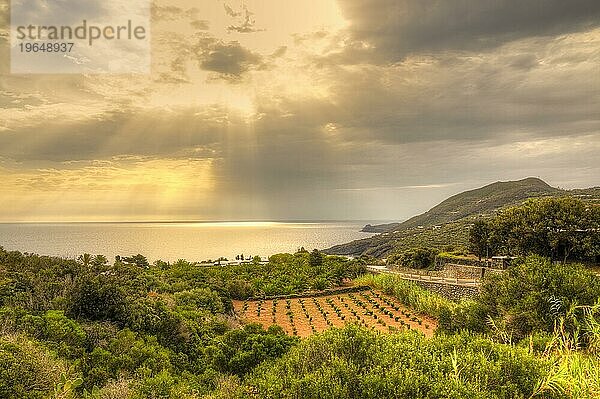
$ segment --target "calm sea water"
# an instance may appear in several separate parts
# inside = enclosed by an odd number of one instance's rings
[[[159,259],[170,261],[185,259],[192,261],[198,261],[217,258],[223,256],[231,259],[242,253],[247,256],[257,255],[265,257],[275,253],[292,252],[303,246],[307,249],[323,249],[356,239],[368,237],[372,235],[358,231],[364,226],[364,222],[291,223],[271,222],[218,222],[216,223],[77,223],[37,224],[0,224],[0,245],[9,250],[73,258],[83,253],[102,254],[112,260],[115,255],[127,256],[141,253],[152,261]]]

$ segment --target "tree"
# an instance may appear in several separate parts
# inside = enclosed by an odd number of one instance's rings
[[[413,248],[407,251],[406,251],[400,255],[400,261],[403,266],[418,269],[424,269],[433,267],[435,264],[435,259],[439,251],[434,248]]]
[[[122,288],[117,283],[114,279],[101,276],[94,276],[86,275],[79,279],[67,298],[67,307],[69,316],[75,318],[81,318],[89,320],[102,320],[115,321],[119,322],[123,320],[126,302],[126,298]]]
[[[479,260],[484,256],[489,258],[489,249],[490,229],[489,224],[482,220],[479,220],[474,223],[469,232],[469,250],[473,253],[478,256]]]
[[[104,269],[108,263],[108,259],[103,255],[98,255],[94,256],[91,262],[95,269]]]
[[[91,264],[92,260],[92,255],[88,253],[84,253],[78,257],[78,261],[85,267],[87,267]]]
[[[318,267],[323,265],[323,256],[321,252],[316,249],[315,249],[310,253],[309,258],[309,263],[311,267]]]
[[[154,266],[160,269],[165,270],[169,269],[170,268],[170,264],[169,263],[159,259],[154,262]]]
[[[491,224],[490,241],[497,243],[498,247],[507,254],[525,255],[530,254],[536,254],[565,261],[571,258],[595,258],[600,252],[600,207],[569,197],[563,198],[545,198],[528,200],[523,205],[506,209],[498,213]]]
[[[147,258],[140,254],[130,257],[123,257],[122,260],[127,263],[134,264],[139,267],[142,268],[148,268],[150,265],[147,259]]]

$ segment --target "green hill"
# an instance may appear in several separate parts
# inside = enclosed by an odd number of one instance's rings
[[[571,195],[591,202],[600,203],[600,188],[578,189],[570,191],[552,187],[538,178],[527,178],[519,181],[497,182],[452,196],[423,214],[415,216],[402,223],[393,223],[373,226],[368,225],[362,230],[367,232],[380,233],[372,237],[332,247],[324,252],[333,254],[357,256],[366,255],[381,257],[398,250],[418,246],[465,246],[467,242],[468,230],[474,219],[484,215],[489,215],[504,207],[520,204],[527,199],[548,196],[556,196]]]
[[[424,227],[449,223],[469,216],[489,213],[508,205],[518,204],[529,198],[547,196],[559,194],[562,190],[552,187],[538,178],[528,178],[518,181],[498,182],[476,189],[468,191],[452,196],[425,213],[415,216],[404,222],[365,227],[362,231],[380,233],[420,226]]]

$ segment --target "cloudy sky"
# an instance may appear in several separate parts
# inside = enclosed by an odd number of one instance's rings
[[[600,186],[600,2],[596,0],[225,0],[155,0],[152,15],[152,73],[148,75],[22,75],[10,73],[8,24],[10,12],[7,0],[0,0],[0,221],[163,220],[401,219],[425,210],[451,194],[496,181],[538,176],[555,186],[567,188]]]

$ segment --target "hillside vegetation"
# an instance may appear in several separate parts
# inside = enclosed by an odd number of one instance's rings
[[[488,217],[505,208],[518,205],[531,198],[550,197],[575,197],[589,203],[600,203],[600,188],[565,190],[552,187],[538,178],[527,178],[519,181],[497,182],[477,189],[464,192],[451,197],[431,209],[404,222],[372,226],[366,225],[363,231],[381,233],[372,237],[335,246],[327,250],[327,253],[340,255],[384,257],[394,252],[419,246],[430,246],[440,248],[467,248],[469,229],[474,221],[482,217]]]

